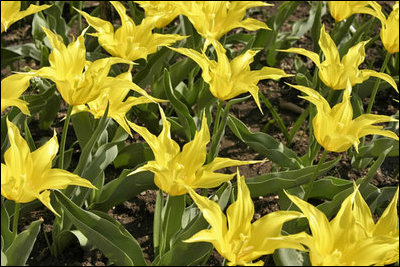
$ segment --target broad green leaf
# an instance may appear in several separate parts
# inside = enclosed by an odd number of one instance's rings
[[[153,153],[148,144],[144,143],[133,143],[121,149],[118,153],[118,155],[113,162],[115,168],[130,168],[134,169],[140,164],[154,159]]]
[[[301,161],[296,154],[296,153],[291,150],[271,136],[265,133],[260,132],[252,133],[243,122],[231,115],[229,115],[228,122],[228,126],[236,136],[248,145],[253,149],[275,163],[282,167],[285,167],[291,169],[298,169],[302,167]]]
[[[277,266],[311,266],[308,255],[307,253],[299,251],[294,249],[282,248],[283,249],[278,249],[274,251],[273,257],[274,261]]]
[[[10,266],[24,266],[32,250],[38,234],[40,230],[40,227],[44,219],[39,219],[39,220],[32,222],[28,228],[28,229],[21,232],[12,243],[5,252],[7,259],[7,264]]]
[[[55,191],[54,193],[63,211],[71,220],[78,230],[82,232],[86,236],[88,240],[104,253],[107,258],[117,265],[124,266],[140,265],[144,266],[147,265],[140,247],[139,244],[118,222],[111,218],[104,219],[104,217],[92,212],[86,211],[77,206],[59,191]]]
[[[152,190],[157,189],[154,183],[154,174],[150,172],[142,172],[126,176],[133,170],[129,169],[125,169],[117,179],[114,179],[104,185],[102,189],[98,198],[98,202],[94,203],[90,208],[96,210],[107,211],[112,207],[132,198],[136,196],[140,193],[146,190]]]
[[[317,166],[317,165],[304,167],[300,169],[266,174],[254,177],[246,178],[246,183],[248,186],[251,193],[252,197],[265,196],[269,194],[276,193],[283,189],[287,189],[300,186],[299,185],[307,184],[312,177]],[[336,159],[328,162],[323,163],[319,168],[317,176],[322,175],[334,167],[339,161],[340,157]]]

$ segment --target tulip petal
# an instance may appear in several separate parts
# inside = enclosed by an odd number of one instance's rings
[[[399,238],[398,222],[397,224],[398,219],[397,204],[399,192],[399,188],[398,186],[394,196],[392,200],[388,206],[383,213],[381,217],[378,221],[374,230],[374,235],[387,235]]]
[[[51,211],[55,214],[55,215],[60,217],[60,216],[55,210],[52,206],[51,204],[50,197],[50,191],[48,190],[46,190],[39,194],[38,194],[37,198]]]
[[[280,52],[294,53],[299,54],[305,56],[309,58],[319,67],[321,63],[320,62],[319,56],[317,53],[310,51],[307,50],[302,48],[291,48],[284,50],[278,50],[280,49],[276,50]]]
[[[54,130],[53,137],[42,146],[31,153],[32,160],[35,162],[35,170],[37,170],[37,172],[42,173],[46,170],[51,168],[53,159],[54,159],[58,151],[59,147],[56,133]]]
[[[399,92],[398,89],[397,85],[393,78],[389,75],[385,73],[379,72],[372,70],[366,69],[362,69],[364,70],[360,70],[363,80],[367,80],[368,78],[372,76],[375,77],[382,79],[389,83],[397,92]]]
[[[329,253],[332,250],[334,238],[331,227],[327,218],[324,213],[319,210],[310,204],[295,196],[289,194],[284,190],[285,193],[294,204],[298,206],[308,220],[309,224],[314,240],[316,248],[319,252],[325,251]]]
[[[326,64],[340,64],[340,58],[338,50],[335,43],[334,42],[330,36],[325,30],[325,26],[323,25],[322,25],[320,33],[319,45],[325,56],[325,60]]]

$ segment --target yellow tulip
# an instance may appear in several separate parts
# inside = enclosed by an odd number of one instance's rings
[[[36,71],[35,75],[54,81],[58,90],[63,98],[68,104],[73,106],[78,105],[82,105],[94,100],[101,94],[105,86],[107,86],[106,80],[112,65],[117,63],[132,64],[131,61],[113,57],[100,59],[93,62],[86,61],[86,49],[85,49],[83,33],[76,40],[72,42],[66,47],[63,42],[61,37],[47,29],[43,28],[51,44],[53,49],[49,56],[50,67],[44,67]]]
[[[204,48],[208,47],[209,42],[213,43],[225,34],[233,29],[240,27],[244,28],[250,31],[254,31],[260,29],[270,29],[264,22],[251,18],[243,19],[246,13],[246,10],[253,7],[262,6],[271,6],[271,4],[259,1],[184,1],[180,1],[181,11],[191,22],[193,26],[200,35],[206,39],[206,43],[204,44]]]
[[[387,19],[382,12],[380,6],[375,9],[380,15],[378,18],[381,20],[382,28],[380,34],[381,39],[384,46],[387,51],[392,54],[398,52],[399,52],[399,2],[397,1]]]
[[[223,100],[227,100],[235,97],[243,93],[248,92],[252,95],[259,109],[261,110],[258,94],[259,89],[257,83],[263,79],[272,79],[277,80],[283,77],[290,77],[294,75],[286,74],[283,70],[269,67],[264,67],[260,70],[250,71],[250,65],[253,61],[253,58],[259,51],[249,50],[235,58],[230,63],[222,45],[217,41],[215,45],[218,61],[210,59],[204,53],[200,53],[192,49],[182,48],[169,48],[184,55],[185,55],[195,61],[202,68],[202,77],[209,85],[211,93],[217,98]]]
[[[155,24],[154,24],[156,28],[163,28],[176,18],[180,14],[180,10],[177,1],[133,1],[141,6],[140,7],[144,9],[146,18],[151,17],[155,19]]]
[[[38,199],[48,208],[57,215],[50,202],[50,189],[63,189],[70,185],[77,185],[91,188],[95,188],[89,181],[67,171],[62,169],[51,168],[52,162],[58,151],[58,143],[55,131],[52,138],[44,145],[32,152],[31,153],[27,143],[20,134],[18,128],[7,119],[8,135],[10,146],[8,150],[4,153],[4,158],[5,164],[1,163],[1,195],[8,199],[13,200],[17,203],[27,203],[32,201]]]
[[[358,69],[358,66],[365,60],[365,45],[368,41],[360,42],[349,49],[347,54],[341,59],[340,58],[338,50],[334,42],[328,33],[327,34],[323,25],[320,34],[319,45],[325,57],[325,61],[321,62],[317,53],[301,48],[290,48],[286,50],[279,50],[277,51],[301,54],[311,59],[317,66],[319,70],[319,76],[323,83],[335,90],[341,90],[346,88],[346,84],[348,79],[350,80],[352,86],[359,84],[370,78],[371,76],[380,78],[386,81],[398,92],[397,85],[391,76],[387,74],[368,69]]]
[[[51,7],[53,5],[45,5],[39,6],[31,4],[26,10],[20,11],[21,7],[21,1],[1,1],[1,33],[2,33],[8,29],[12,24],[21,19],[27,16]]]
[[[29,103],[20,99],[19,98],[24,91],[28,88],[30,79],[32,78],[32,75],[20,73],[16,74],[13,74],[1,80],[1,112],[3,112],[7,107],[11,106],[15,106],[19,108],[24,114],[30,116],[30,112],[27,106]]]
[[[354,14],[362,13],[363,14],[367,14],[371,15],[375,17],[379,16],[374,7],[374,5],[380,5],[373,1],[328,1],[328,3],[331,15],[336,21],[341,21],[348,18],[349,17]]]
[[[308,96],[299,96],[316,105],[317,113],[313,120],[314,135],[319,144],[325,148],[325,150],[335,152],[341,152],[345,151],[353,145],[358,152],[359,137],[372,134],[381,135],[398,140],[399,138],[394,132],[386,130],[382,130],[383,126],[374,126],[373,124],[377,123],[388,122],[397,120],[385,115],[363,114],[353,120],[353,109],[350,102],[351,86],[349,81],[347,87],[344,92],[342,102],[336,105],[331,109],[328,102],[316,91],[310,88],[302,86],[288,84],[291,86],[305,93]]]
[[[121,18],[121,25],[114,33],[114,27],[110,22],[91,16],[85,12],[78,10],[77,11],[84,16],[90,26],[91,26],[98,32],[91,35],[98,37],[99,44],[109,53],[114,56],[123,58],[129,60],[134,61],[141,58],[146,59],[148,55],[157,52],[157,47],[170,45],[175,42],[187,37],[175,34],[164,34],[152,33],[156,20],[153,18],[147,18],[143,19],[140,25],[135,25],[134,21],[128,16],[127,16],[125,7],[120,3],[116,1],[110,1],[118,13]]]
[[[195,134],[194,139],[183,146],[182,151],[177,143],[171,138],[170,129],[170,122],[168,122],[163,111],[160,106],[160,111],[163,124],[163,129],[158,138],[152,134],[145,128],[128,121],[129,126],[143,137],[154,153],[155,159],[131,173],[131,174],[143,171],[150,171],[154,173],[154,180],[156,185],[165,192],[173,196],[187,194],[187,187],[195,188],[213,188],[233,178],[234,174],[215,173],[214,171],[226,167],[258,163],[262,161],[244,161],[234,160],[227,158],[216,157],[213,161],[203,166],[206,159],[207,150],[206,147],[210,140],[210,136],[206,118],[203,115],[201,130]]]
[[[399,189],[398,187],[394,197],[376,224],[374,222],[370,209],[355,185],[354,186],[354,192],[344,200],[338,213],[330,222],[325,215],[325,214],[310,204],[300,199],[285,192],[292,202],[298,206],[308,220],[312,236],[303,232],[299,234],[288,236],[288,239],[296,240],[307,246],[310,252],[310,259],[313,266],[360,266],[383,265],[394,263],[399,260],[399,231],[397,222],[398,218],[397,207]]]
[[[75,106],[73,109],[72,114],[84,111],[90,112],[96,118],[100,118],[104,115],[107,104],[109,105],[108,116],[114,119],[127,133],[131,134],[130,128],[127,124],[125,115],[131,108],[133,106],[146,103],[165,102],[165,100],[158,99],[151,96],[144,90],[132,82],[132,77],[131,72],[132,64],[128,71],[115,77],[106,77],[102,85],[101,94],[94,100],[84,105]],[[126,97],[130,90],[137,92],[142,95],[141,97],[130,96],[125,100]]]
[[[278,211],[267,214],[253,223],[252,222],[254,214],[254,205],[244,178],[237,171],[237,198],[235,202],[228,207],[225,216],[217,203],[195,193],[194,189],[188,188],[190,195],[211,227],[211,228],[200,231],[183,242],[209,242],[213,244],[215,248],[228,262],[228,266],[237,265],[256,265],[261,266],[264,264],[261,260],[254,263],[252,261],[264,255],[273,253],[275,249],[282,248],[291,248],[304,250],[304,247],[296,241],[280,239],[282,226],[287,221],[302,217],[300,212],[292,211]]]

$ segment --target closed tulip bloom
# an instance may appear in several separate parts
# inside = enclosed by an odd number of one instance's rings
[[[20,99],[19,98],[24,91],[28,88],[30,79],[32,78],[32,75],[20,73],[16,74],[13,74],[1,80],[1,112],[3,112],[7,107],[11,106],[15,106],[19,108],[24,114],[30,116],[30,112],[27,106],[29,103]]]
[[[154,173],[154,181],[157,186],[165,192],[173,196],[182,195],[187,193],[187,187],[195,188],[213,188],[233,178],[234,174],[215,173],[216,170],[227,167],[251,164],[262,162],[260,161],[244,161],[234,160],[227,158],[216,157],[213,161],[205,165],[207,151],[206,147],[210,140],[210,135],[205,116],[203,116],[201,129],[195,135],[193,140],[185,144],[181,150],[179,145],[171,138],[170,129],[170,122],[168,122],[162,109],[160,107],[160,111],[163,125],[163,129],[158,137],[153,135],[145,128],[128,121],[128,125],[135,131],[143,137],[153,151],[155,159],[131,173],[131,174],[143,171],[150,171]]]
[[[393,8],[392,12],[389,15],[387,19],[382,12],[380,7],[376,10],[381,14],[379,17],[381,21],[382,27],[380,34],[381,39],[384,46],[387,51],[392,54],[399,52],[399,2],[397,1]]]
[[[141,58],[146,59],[148,55],[157,52],[157,47],[170,45],[175,42],[187,37],[175,34],[164,34],[152,33],[152,31],[156,26],[154,18],[147,18],[143,19],[140,25],[135,25],[134,21],[128,16],[127,16],[125,7],[120,3],[116,1],[110,1],[118,13],[121,18],[121,25],[114,33],[114,27],[110,22],[91,16],[85,12],[78,10],[77,11],[84,16],[90,26],[91,26],[98,32],[90,35],[98,37],[99,44],[109,53],[114,56],[123,58],[129,60],[134,61]]]
[[[155,24],[154,24],[156,28],[163,28],[176,18],[180,14],[180,10],[177,1],[133,1],[141,6],[140,7],[144,9],[146,18],[150,18],[150,17],[155,19]]]
[[[58,90],[65,101],[72,106],[85,104],[97,98],[107,84],[106,82],[111,66],[118,63],[132,64],[131,61],[113,57],[100,59],[92,62],[86,60],[86,49],[85,49],[83,33],[76,40],[72,42],[66,47],[63,42],[61,37],[47,29],[43,28],[51,44],[53,49],[49,56],[50,67],[44,67],[36,71],[35,75],[54,81]]]
[[[328,1],[328,3],[331,15],[338,22],[348,18],[349,17],[354,14],[368,14],[373,16],[376,17],[379,15],[376,11],[374,7],[374,5],[380,5],[373,1]]]
[[[319,70],[319,77],[327,86],[335,90],[342,90],[346,88],[347,80],[350,80],[352,86],[359,84],[370,78],[371,76],[380,78],[386,81],[398,92],[397,85],[393,78],[388,74],[368,69],[358,69],[359,65],[365,60],[365,45],[368,41],[360,42],[349,49],[346,55],[345,54],[341,60],[340,58],[338,50],[334,42],[330,36],[325,30],[325,26],[322,26],[319,41],[319,45],[325,57],[325,61],[321,62],[317,53],[301,48],[290,48],[286,50],[278,50],[284,52],[295,53],[303,55],[311,59],[317,66]]]
[[[225,34],[233,29],[241,27],[250,31],[254,31],[260,29],[270,29],[264,22],[251,18],[243,19],[246,13],[246,10],[253,7],[262,6],[271,6],[271,4],[259,1],[184,1],[180,2],[182,14],[186,16],[191,22],[193,26],[200,35],[206,39],[204,46],[206,48],[210,42],[212,43],[216,41]]]
[[[2,196],[17,203],[27,203],[32,201],[38,199],[48,208],[54,213],[58,215],[50,203],[50,189],[63,189],[70,185],[77,185],[91,188],[95,188],[89,181],[67,171],[62,169],[52,168],[52,162],[56,155],[59,147],[55,131],[52,138],[44,145],[32,152],[31,152],[27,143],[22,137],[17,127],[7,119],[8,135],[10,146],[8,150],[4,153],[4,158],[5,164],[1,163],[1,192]]]
[[[21,7],[21,1],[1,1],[1,33],[2,33],[8,29],[11,25],[17,21],[18,21],[27,16],[51,7],[53,5],[45,5],[39,6],[31,4],[26,10],[20,11]]]
[[[258,94],[259,88],[257,84],[260,80],[267,79],[272,79],[277,80],[283,77],[290,77],[294,75],[286,74],[283,70],[270,67],[264,67],[259,70],[250,71],[250,65],[253,61],[254,56],[258,53],[258,51],[250,50],[230,61],[226,55],[223,46],[217,41],[215,45],[218,61],[210,59],[204,53],[200,53],[192,49],[182,48],[169,48],[184,55],[185,55],[195,61],[202,68],[202,77],[209,85],[211,93],[217,98],[223,100],[228,100],[248,91],[252,95],[259,109],[261,110]]]
[[[195,193],[194,189],[188,188],[190,195],[211,227],[195,234],[190,238],[184,241],[189,243],[196,242],[208,242],[212,243],[217,251],[227,260],[229,266],[238,265],[250,265],[261,266],[265,263],[261,260],[254,263],[252,261],[266,254],[272,254],[277,248],[291,248],[304,250],[304,247],[296,241],[280,239],[282,226],[286,222],[303,216],[297,211],[275,211],[264,216],[253,223],[252,222],[254,214],[254,205],[244,178],[238,171],[237,176],[237,200],[228,207],[225,216],[220,207],[217,203]]]
[[[164,100],[158,99],[151,96],[144,90],[132,82],[132,77],[131,72],[132,64],[128,71],[115,77],[106,77],[102,86],[102,91],[96,99],[84,105],[75,106],[72,112],[73,114],[84,111],[90,112],[96,118],[100,118],[104,115],[107,105],[109,105],[108,116],[114,119],[127,133],[131,134],[130,128],[126,122],[126,114],[133,106],[146,103],[166,102]],[[132,90],[142,95],[138,97],[132,96],[126,97],[131,90]]]
[[[310,259],[313,266],[360,266],[385,265],[394,263],[399,260],[399,237],[397,204],[399,188],[398,187],[394,197],[375,225],[370,209],[355,185],[354,186],[354,192],[344,200],[338,213],[331,221],[317,208],[295,196],[290,195],[285,191],[286,194],[295,205],[298,206],[308,220],[312,236],[309,235],[304,232],[293,236],[288,236],[288,239],[296,240],[307,246],[310,252]]]
[[[316,91],[308,87],[296,85],[289,85],[305,93],[307,96],[300,96],[300,98],[304,98],[315,105],[317,109],[317,113],[313,120],[314,135],[319,144],[328,151],[337,152],[343,152],[350,148],[353,144],[357,152],[360,138],[367,135],[381,135],[398,140],[398,136],[394,132],[387,130],[382,130],[383,126],[374,126],[373,124],[386,122],[397,121],[396,119],[383,115],[367,114],[363,114],[353,120],[353,109],[350,102],[351,86],[349,81],[348,86],[344,92],[342,102],[337,104],[332,108],[330,108],[329,103]]]

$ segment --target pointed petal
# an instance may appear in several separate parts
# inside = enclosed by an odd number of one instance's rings
[[[254,213],[254,205],[251,198],[249,190],[245,182],[245,178],[239,174],[239,169],[237,172],[237,197],[236,201],[229,206],[226,211],[229,227],[229,235],[233,237],[239,237],[240,233],[245,233],[246,235],[250,233],[251,223]]]
[[[275,50],[281,52],[294,53],[302,55],[307,57],[311,59],[317,66],[319,68],[321,63],[320,62],[319,56],[317,53],[310,51],[307,50],[302,48],[288,48],[290,49],[282,50]]]
[[[340,64],[340,58],[338,50],[335,43],[334,42],[330,36],[325,30],[325,29],[324,25],[322,25],[320,33],[319,45],[325,56],[325,60],[326,64],[331,64],[333,65]]]
[[[91,182],[77,175],[62,169],[58,169],[49,169],[44,173],[39,174],[36,176],[42,178],[39,180],[35,180],[35,183],[33,183],[34,188],[39,192],[49,189],[64,189],[70,185],[76,185],[94,189],[97,188],[91,184]]]
[[[271,30],[264,22],[256,19],[251,18],[247,18],[247,19],[241,21],[234,24],[234,28],[241,27],[246,29],[250,31],[255,31],[259,29],[264,29]]]
[[[36,172],[40,173],[44,173],[46,170],[51,168],[53,159],[54,159],[58,151],[59,147],[56,133],[54,130],[53,137],[42,146],[31,153],[32,159],[34,163],[34,168]]]
[[[342,60],[342,64],[347,68],[351,69],[356,68],[358,68],[361,63],[364,62],[365,56],[365,46],[369,41],[370,40],[367,41],[359,42],[348,50],[347,54],[343,56]]]
[[[7,107],[14,106],[18,108],[24,114],[28,116],[31,116],[30,112],[28,107],[29,103],[20,99],[2,99],[1,104],[1,112],[3,112]]]
[[[110,22],[99,18],[97,17],[91,16],[87,13],[78,9],[74,8],[74,9],[84,17],[89,25],[93,27],[95,30],[101,34],[113,35],[114,33],[114,28]]]
[[[10,144],[10,147],[5,151],[4,156],[4,160],[6,165],[12,169],[20,171],[20,170],[24,170],[29,167],[27,161],[30,156],[30,150],[28,145],[24,138],[21,135],[18,127],[11,122],[10,122],[7,117],[6,121],[8,130],[7,133]]]
[[[399,188],[398,186],[394,196],[392,200],[388,206],[385,210],[381,217],[378,221],[374,230],[374,236],[380,235],[385,236],[390,236],[395,237],[393,238],[399,237],[399,230],[397,227],[398,214],[397,209],[397,204],[399,192]]]
[[[319,210],[310,204],[295,196],[290,195],[284,190],[285,193],[294,204],[298,206],[308,220],[309,224],[314,240],[316,248],[319,252],[323,254],[324,250],[328,255],[332,251],[334,240],[334,238],[331,227],[327,218],[324,213]]]
[[[50,197],[50,192],[49,190],[45,190],[36,197],[51,211],[55,214],[55,215],[60,217],[60,216],[55,210],[52,206],[51,204]]]
[[[264,160],[243,161],[227,158],[217,157],[216,157],[214,160],[206,165],[204,165],[204,170],[208,171],[213,172],[219,169],[234,166],[238,166],[250,164],[254,164],[264,162]]]
[[[390,84],[397,92],[399,92],[398,89],[397,85],[393,78],[389,75],[385,73],[379,72],[372,70],[366,69],[360,70],[360,71],[364,81],[365,80],[369,79],[371,76],[379,78],[384,80]]]
[[[202,125],[200,131],[196,132],[195,136],[192,141],[188,142],[183,146],[182,151],[177,157],[177,162],[179,162],[186,167],[184,168],[190,170],[194,172],[203,166],[206,158],[207,150],[207,145],[210,141],[210,135],[205,114],[204,113],[202,120]]]

